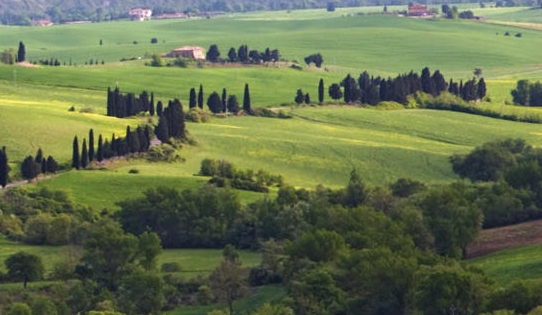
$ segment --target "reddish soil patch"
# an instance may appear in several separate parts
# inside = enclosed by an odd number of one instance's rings
[[[529,222],[503,227],[483,230],[473,242],[467,247],[467,257],[472,258],[485,255],[505,249],[532,244],[542,243],[542,220],[538,220],[536,221]]]
[[[16,65],[24,67],[35,67],[37,66],[29,62],[25,61],[24,62],[20,62],[16,64]]]

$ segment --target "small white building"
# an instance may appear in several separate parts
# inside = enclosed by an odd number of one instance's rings
[[[143,21],[152,19],[151,18],[152,14],[152,10],[150,9],[136,8],[134,8],[129,11],[129,15],[132,20]]]

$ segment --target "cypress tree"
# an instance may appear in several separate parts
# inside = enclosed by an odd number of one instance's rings
[[[478,99],[482,99],[486,96],[487,90],[486,86],[485,81],[482,77],[478,82],[477,87],[477,93]]]
[[[352,88],[351,83],[352,79],[350,74],[348,74],[346,78],[345,78],[343,82],[344,90],[344,102],[348,104],[349,103],[351,102],[351,92]]]
[[[432,78],[433,84],[435,87],[434,96],[438,95],[439,94],[444,91],[446,91],[447,85],[443,75],[441,74],[439,70],[436,70],[433,74]]]
[[[98,163],[99,162],[102,162],[104,158],[103,143],[102,135],[100,133],[98,140],[97,158]]]
[[[88,164],[89,161],[88,156],[88,151],[87,146],[86,139],[84,139],[82,145],[81,160],[81,164],[79,165],[83,168],[86,168]]]
[[[7,185],[9,172],[8,159],[5,146],[3,146],[1,151],[0,149],[0,184],[4,189],[6,185]]]
[[[143,152],[147,151],[149,146],[148,141],[148,139],[142,127],[140,126],[138,126],[136,130],[136,132],[139,144],[138,151],[139,152]]]
[[[151,116],[154,116],[155,114],[155,109],[154,98],[154,94],[155,93],[151,92],[151,98],[149,106],[149,112]]]
[[[109,157],[107,157],[104,151],[104,157],[110,158],[110,157],[117,156],[118,152],[118,144],[115,137],[115,135],[113,132],[110,145],[110,153]]]
[[[24,45],[21,40],[19,43],[19,46],[17,54],[17,61],[20,62],[24,62],[26,60],[25,57],[26,56],[25,45]]]
[[[197,105],[197,98],[195,88],[191,88],[190,90],[189,99],[189,109],[195,108]]]
[[[37,164],[32,156],[27,156],[23,161],[21,165],[21,173],[24,179],[30,181],[35,178],[38,174],[38,167],[42,167]]]
[[[47,165],[46,161],[47,162],[45,158],[43,158],[41,164],[39,165],[40,167],[40,172],[44,174],[47,173]]]
[[[163,112],[163,105],[162,101],[158,101],[157,104],[156,113],[158,117],[162,116]]]
[[[94,136],[93,129],[90,129],[89,134],[88,154],[89,163],[90,161],[91,163],[94,159],[95,157],[95,153],[94,146],[95,148],[94,141]]]
[[[227,97],[226,88],[223,88],[222,93],[221,101],[222,107],[222,112],[227,112]]]
[[[294,99],[295,102],[299,105],[304,102],[304,95],[301,89],[298,89],[296,93],[296,95]]]
[[[167,121],[169,133],[168,137],[172,137],[178,139],[185,139],[185,134],[184,115],[181,102],[177,98],[176,100],[171,101],[168,107],[165,112],[165,116],[167,117]]]
[[[322,104],[324,100],[324,82],[322,78],[321,78],[319,82],[318,89],[318,100],[319,104]]]
[[[200,84],[198,96],[197,102],[198,100],[198,107],[201,109],[203,109],[204,99],[203,92],[203,88],[201,84]]]
[[[436,95],[436,88],[433,80],[431,76],[430,71],[428,67],[426,67],[422,70],[421,79],[421,83],[423,92],[433,95]]]
[[[35,161],[36,164],[39,165],[38,171],[38,175],[39,173],[43,173],[46,171],[42,169],[43,159],[43,153],[41,148],[39,148],[36,154]]]
[[[221,99],[217,92],[212,92],[209,96],[208,100],[207,101],[207,105],[210,111],[215,114],[222,112],[223,107],[222,106]]]
[[[80,164],[79,149],[77,136],[75,136],[73,142],[72,164],[72,167],[78,169],[80,168]]]
[[[248,114],[252,114],[249,87],[248,83],[246,83],[245,86],[244,91],[243,106],[243,110]]]
[[[310,104],[310,97],[309,93],[306,93],[304,96],[304,101],[306,104]]]
[[[161,115],[163,116],[160,116],[158,124],[155,128],[154,132],[157,138],[163,143],[167,143],[169,139],[169,130],[167,119],[165,115]]]
[[[58,168],[58,164],[57,163],[52,156],[48,156],[46,163],[46,172],[55,174]]]
[[[231,95],[228,97],[227,104],[227,108],[230,113],[237,114],[239,111],[239,104],[236,96],[235,95]]]

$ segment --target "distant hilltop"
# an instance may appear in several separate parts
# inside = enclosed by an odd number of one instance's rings
[[[152,18],[146,13],[151,12],[152,17],[156,16],[160,18],[174,18],[194,16],[205,16],[212,17],[211,12],[215,13],[219,12],[224,13],[270,10],[290,10],[323,8],[328,10],[331,3],[333,8],[348,7],[359,5],[361,1],[345,0],[314,0],[309,2],[305,0],[278,1],[274,0],[227,0],[219,1],[197,0],[174,1],[166,0],[84,0],[0,0],[0,23],[8,25],[37,25],[36,21],[49,21],[54,24],[64,23],[74,21],[87,21],[96,22],[121,19],[129,19],[135,17],[130,15],[130,9],[141,8],[149,11],[144,12],[140,15],[136,15],[136,19],[143,20]],[[367,6],[384,6],[380,0],[367,0],[362,3]],[[412,0],[393,0],[392,5],[407,5],[412,4]],[[533,5],[531,0],[517,0],[512,4],[526,6]],[[448,0],[438,0],[432,4],[446,4]],[[461,0],[453,2],[470,2],[470,0]]]

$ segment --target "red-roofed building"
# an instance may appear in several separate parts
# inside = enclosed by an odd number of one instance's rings
[[[177,57],[192,58],[197,60],[200,59],[205,59],[205,52],[204,48],[196,46],[183,46],[185,47],[178,48],[173,50],[165,56],[174,58]]]
[[[408,7],[408,15],[411,16],[416,16],[420,17],[433,15],[431,14],[433,13],[429,10],[428,9],[426,5],[417,4],[413,4]]]

